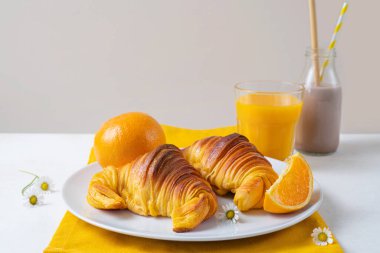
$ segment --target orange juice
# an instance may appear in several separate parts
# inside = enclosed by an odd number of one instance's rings
[[[300,115],[302,107],[302,101],[293,95],[284,93],[262,93],[258,92],[256,93],[243,95],[238,98],[236,103],[237,113],[237,125],[239,133],[246,136],[257,148],[263,155],[282,160],[286,159],[291,153],[293,149],[295,127]]]

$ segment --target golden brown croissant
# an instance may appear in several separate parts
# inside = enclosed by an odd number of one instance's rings
[[[183,232],[191,230],[210,217],[217,211],[217,200],[216,196],[208,182],[185,160],[180,150],[173,145],[166,144],[160,146],[154,150],[138,158],[132,162],[120,168],[111,167],[106,167],[102,172],[98,173],[92,178],[88,191],[87,199],[89,204],[96,208],[103,209],[128,209],[138,214],[146,216],[167,216],[172,218],[173,224],[173,230],[176,232]]]
[[[234,202],[241,211],[245,211],[254,208],[261,208],[263,205],[263,201],[266,190],[274,183],[278,176],[267,159],[250,143],[246,137],[235,133],[224,137],[210,137],[200,140],[183,150],[184,156],[202,175],[212,185],[214,189],[219,195],[223,195],[230,191],[235,193]]]

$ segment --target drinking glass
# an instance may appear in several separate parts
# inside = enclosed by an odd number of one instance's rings
[[[266,156],[281,160],[285,160],[293,152],[294,144],[295,128],[301,113],[303,102],[302,102],[304,87],[294,83],[279,81],[253,81],[251,82],[242,82],[235,85],[237,121],[237,131],[248,138],[251,143],[255,145],[259,152]]]

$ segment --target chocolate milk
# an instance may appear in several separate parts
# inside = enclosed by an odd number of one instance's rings
[[[336,87],[309,87],[305,89],[304,98],[304,102],[300,120],[297,127],[295,145],[296,149],[302,152],[325,154],[335,152],[339,144],[340,125],[341,115],[341,107],[342,91],[340,86]]]

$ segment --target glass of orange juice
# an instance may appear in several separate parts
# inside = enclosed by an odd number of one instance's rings
[[[257,148],[263,155],[284,161],[288,156],[292,154],[294,146],[295,128],[300,116],[302,108],[303,86],[292,83],[277,81],[255,81],[253,82],[242,82],[235,85],[236,99],[237,123],[237,129],[239,133],[247,137]]]

